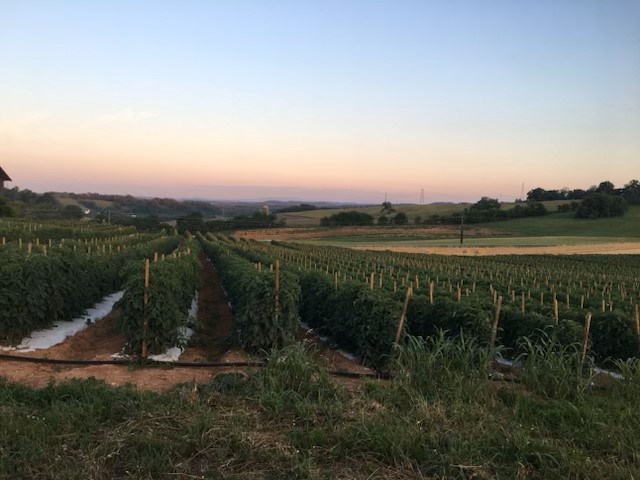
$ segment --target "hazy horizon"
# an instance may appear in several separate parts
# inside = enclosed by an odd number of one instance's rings
[[[521,2],[455,0],[450,2],[407,1],[239,2],[107,2],[6,0],[0,36],[0,164],[15,181],[11,184],[37,191],[93,192],[179,198],[200,197],[223,199],[288,199],[380,203],[386,193],[392,202],[418,203],[423,188],[426,201],[473,201],[485,196],[511,201],[532,188],[587,188],[606,179],[619,186],[640,176],[640,2],[584,0]]]

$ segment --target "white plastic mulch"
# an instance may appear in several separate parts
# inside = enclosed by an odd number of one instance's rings
[[[160,362],[176,362],[184,351],[184,347],[175,346],[168,349],[163,354],[150,355],[149,359]],[[197,320],[198,308],[198,292],[196,291],[188,313],[189,322],[195,323],[196,318]],[[179,328],[179,337],[184,340],[186,344],[193,334],[194,330],[185,325],[180,327]],[[112,355],[112,358],[119,359],[125,359],[129,357],[122,353],[117,353]]]
[[[26,353],[49,348],[62,342],[68,337],[73,335],[87,328],[111,312],[115,303],[122,298],[124,291],[120,291],[107,296],[92,308],[87,310],[85,314],[70,321],[56,321],[52,328],[35,331],[28,337],[24,339],[17,347],[4,347],[3,350],[14,350],[21,353]]]
[[[360,359],[355,355],[351,353],[341,349],[335,349],[336,352],[344,357],[349,360],[357,363],[361,363]],[[301,326],[310,332],[315,334],[321,341],[330,343],[330,338],[316,333],[313,328],[309,327],[309,325],[301,321]],[[366,367],[362,367],[368,370],[370,370]]]

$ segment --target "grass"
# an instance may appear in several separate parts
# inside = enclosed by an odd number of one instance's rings
[[[201,387],[186,383],[165,394],[134,391],[129,388],[111,388],[95,380],[72,381],[36,390],[8,383],[0,383],[0,478],[63,479],[174,478],[285,479],[381,478],[498,479],[628,479],[640,477],[640,419],[634,401],[640,393],[640,367],[629,362],[626,372],[634,377],[609,389],[590,389],[568,397],[556,390],[541,390],[533,383],[514,384],[490,382],[485,375],[489,353],[473,341],[440,337],[427,342],[410,338],[396,354],[394,382],[368,381],[355,391],[329,379],[311,358],[314,353],[298,345],[268,355],[268,367],[248,376],[226,374]],[[552,357],[532,349],[538,367],[543,370]]]
[[[629,241],[638,241],[640,237],[640,206],[632,206],[624,217],[592,220],[575,219],[572,213],[555,213],[540,217],[523,218],[491,223],[469,225],[468,228],[480,228],[492,231],[492,235],[473,236],[467,233],[464,242],[464,246],[532,246],[592,244]],[[370,227],[360,235],[341,235],[332,230],[327,235],[309,240],[300,240],[301,242],[325,245],[361,246],[390,244],[404,246],[459,246],[459,239],[458,235],[446,237],[440,236],[427,237],[421,232],[412,235],[414,225],[410,225],[400,234],[396,231],[388,234],[386,227]]]
[[[551,236],[604,237],[640,237],[640,206],[632,206],[624,217],[590,220],[575,219],[572,213],[555,213],[540,217],[534,217],[510,220],[511,221],[482,224],[480,226],[500,232],[521,236]]]

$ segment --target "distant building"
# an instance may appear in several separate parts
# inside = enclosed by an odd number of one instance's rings
[[[0,192],[1,194],[4,188],[4,182],[7,181],[12,181],[11,179],[2,168],[1,166],[0,169]]]
[[[264,205],[263,207],[262,205],[262,213],[267,216],[270,214],[270,210],[268,205]]]

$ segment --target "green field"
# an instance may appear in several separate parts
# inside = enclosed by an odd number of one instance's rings
[[[375,206],[351,208],[325,209],[301,212],[278,214],[279,218],[285,219],[288,226],[306,226],[319,225],[322,217],[329,216],[338,213],[348,211],[356,211],[369,214],[377,217],[381,215],[382,206]],[[418,215],[423,219],[433,215],[447,216],[464,210],[470,204],[464,203],[445,203],[441,204],[415,205],[407,205],[393,206],[399,212],[406,213],[412,223]]]
[[[96,204],[100,208],[108,208],[112,206],[113,202],[105,200],[101,200],[83,199],[84,198],[77,199],[69,197],[58,195],[56,197],[58,201],[62,206],[75,205],[85,208],[84,201],[90,201]]]
[[[572,213],[555,213],[540,217],[533,217],[481,224],[467,225],[468,229],[481,228],[493,231],[494,235],[473,235],[468,231],[463,244],[471,246],[546,245],[566,245],[591,244],[630,241],[638,241],[640,234],[640,206],[632,206],[624,217],[592,220],[575,219]],[[334,229],[327,231],[327,235],[304,241],[306,243],[343,245],[347,246],[388,244],[410,246],[448,246],[459,245],[459,235],[425,237],[423,229],[412,236],[412,226],[408,226],[400,235],[396,230],[393,234],[387,235],[388,227],[371,227],[359,235],[352,233],[341,235]]]
[[[640,206],[632,206],[624,217],[589,220],[577,219],[573,217],[573,213],[558,213],[541,217],[536,217],[516,219],[504,222],[485,223],[480,226],[495,230],[499,232],[525,236],[577,236],[600,237],[640,237]]]
[[[319,225],[321,218],[342,212],[351,211],[356,211],[369,214],[377,218],[381,215],[382,207],[379,205],[373,206],[349,208],[323,209],[300,212],[279,214],[278,217],[285,220],[288,226],[308,226]],[[427,220],[431,215],[448,216],[461,212],[472,204],[466,203],[433,203],[425,205],[400,205],[394,206],[397,212],[405,213],[408,216],[410,223],[414,223],[416,217],[420,217],[422,221]],[[549,201],[547,202],[542,202],[550,212],[555,212],[558,205],[568,203],[565,201]],[[513,207],[516,203],[506,202],[501,205],[505,210]]]

